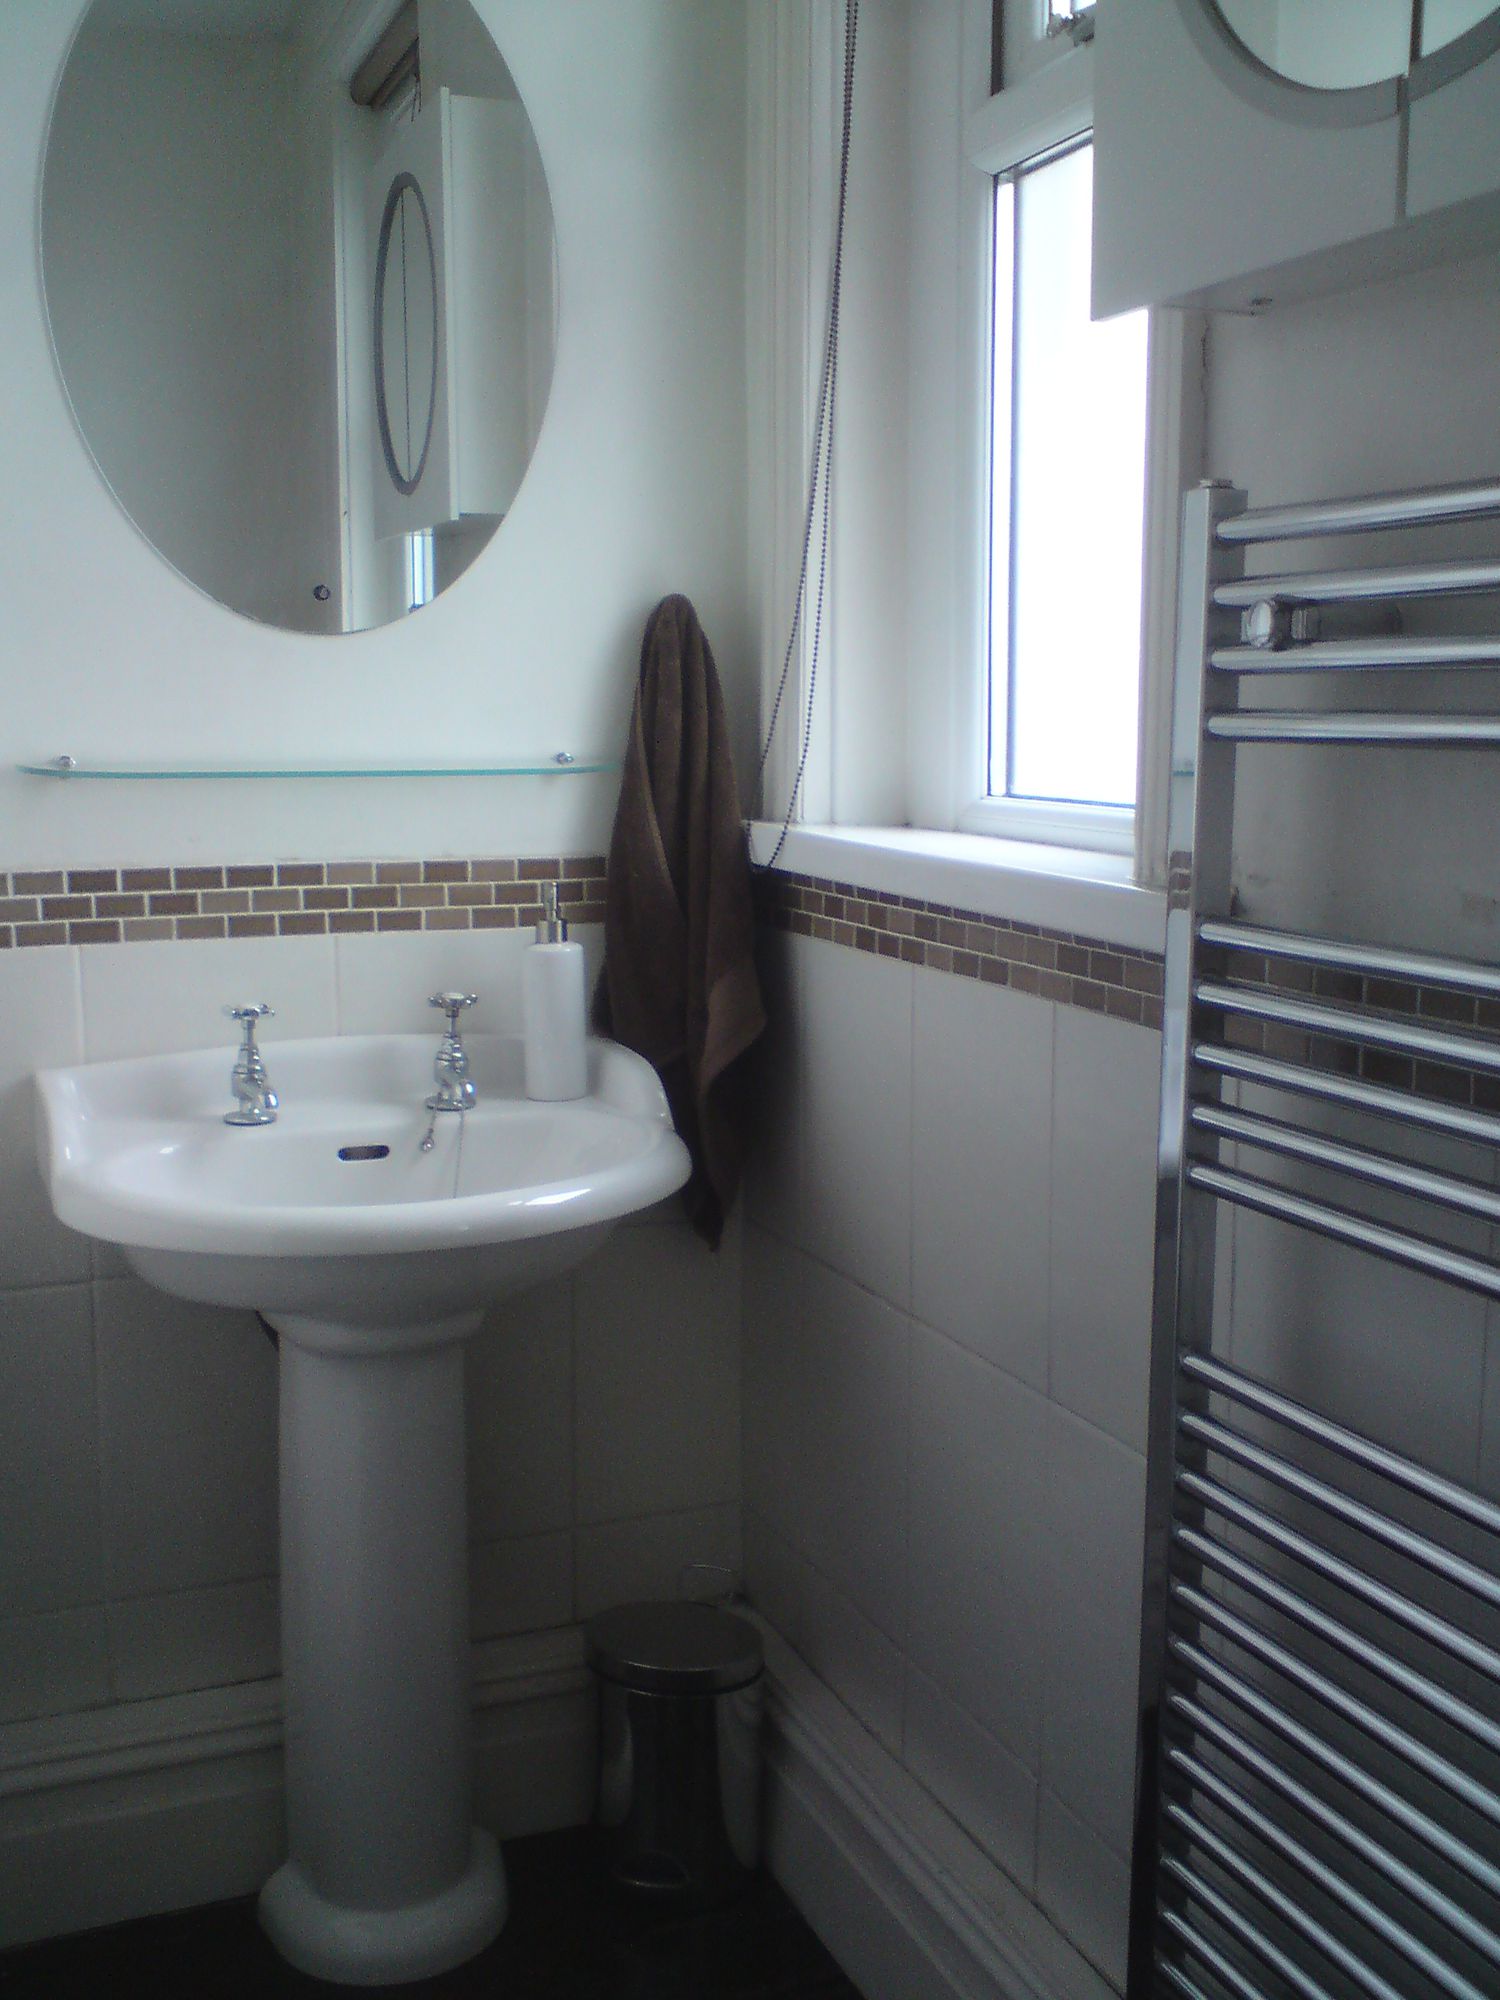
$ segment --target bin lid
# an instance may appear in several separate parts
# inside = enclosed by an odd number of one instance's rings
[[[732,1691],[752,1683],[764,1668],[761,1635],[746,1619],[703,1602],[667,1602],[632,1603],[595,1615],[585,1626],[589,1664],[605,1679],[644,1692],[701,1696]]]

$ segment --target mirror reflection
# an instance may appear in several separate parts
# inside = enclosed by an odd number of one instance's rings
[[[43,278],[57,359],[83,435],[108,485],[144,535],[186,577],[233,610],[289,630],[351,632],[405,617],[455,581],[487,545],[513,504],[537,439],[552,373],[556,296],[551,208],[533,132],[502,54],[466,0],[93,0],[64,67],[47,139],[41,221]]]
[[[1210,0],[1240,42],[1269,68],[1292,81],[1319,89],[1348,89],[1407,74],[1414,58],[1444,47],[1493,11],[1494,0]]]

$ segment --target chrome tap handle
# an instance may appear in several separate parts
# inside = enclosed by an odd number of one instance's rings
[[[467,1054],[463,1047],[458,1028],[458,1017],[463,1010],[476,1004],[478,995],[458,992],[445,992],[430,996],[429,1005],[441,1010],[447,1018],[446,1029],[434,1060],[434,1076],[437,1088],[424,1102],[429,1111],[460,1112],[470,1109],[477,1099],[477,1089],[470,1075]]]
[[[267,1003],[247,1003],[239,1005],[225,1005],[224,1015],[241,1023],[243,1037],[231,1075],[231,1089],[237,1101],[236,1109],[224,1115],[224,1122],[232,1126],[262,1126],[275,1122],[279,1101],[277,1094],[270,1086],[263,1059],[255,1040],[256,1027],[261,1019],[273,1016],[274,1011]]]
[[[456,1036],[458,1016],[464,1010],[477,1004],[478,995],[471,993],[443,992],[430,996],[428,1004],[433,1007],[442,1010],[448,1018],[448,1033]]]

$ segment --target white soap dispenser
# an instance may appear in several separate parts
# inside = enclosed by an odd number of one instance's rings
[[[581,945],[569,941],[566,921],[559,915],[557,883],[548,881],[543,888],[543,917],[536,927],[536,941],[523,953],[522,994],[526,1097],[535,1100],[555,1101],[577,1098],[587,1094],[586,1011],[584,954]]]

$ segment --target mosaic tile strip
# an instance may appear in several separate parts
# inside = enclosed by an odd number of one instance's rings
[[[757,914],[771,927],[994,984],[1157,1029],[1161,1028],[1163,965],[1160,955],[1025,923],[1003,921],[979,912],[865,889],[823,878],[761,871],[756,878]]]
[[[310,862],[0,871],[0,948],[446,929],[509,929],[532,925],[541,916],[541,883],[557,879],[563,912],[573,924],[604,921],[605,860],[597,855],[465,859]]]
[[[1244,951],[1204,953],[1200,969],[1252,990],[1318,1001],[1383,1020],[1419,1024],[1494,1039],[1500,1054],[1500,1001],[1383,976],[1377,977]],[[1377,1084],[1415,1096],[1500,1114],[1500,1075],[1459,1064],[1427,1060],[1304,1031],[1287,1025],[1218,1014],[1216,1009],[1204,1018],[1208,1034],[1230,1046]]]

